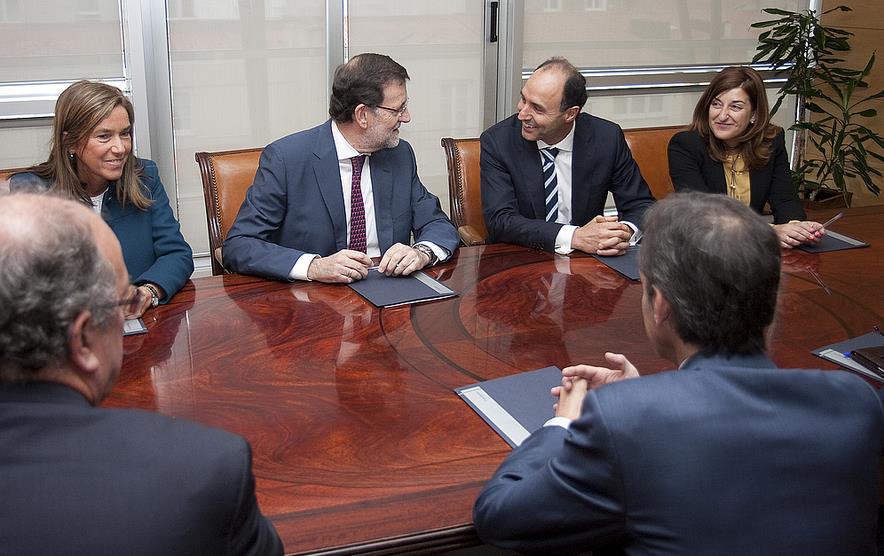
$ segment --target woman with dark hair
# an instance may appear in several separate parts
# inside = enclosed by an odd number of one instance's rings
[[[147,308],[166,301],[180,289],[193,271],[192,250],[181,235],[179,225],[173,215],[155,163],[149,160],[136,158],[132,151],[134,111],[131,103],[116,86],[79,80],[59,95],[56,105],[49,159],[10,179],[10,191],[47,191],[52,194],[81,201],[99,213],[112,229],[121,243],[124,259],[133,284],[140,289],[142,303],[130,317],[140,316]]]
[[[693,190],[712,193],[725,193],[743,202],[760,214],[768,203],[774,217],[773,225],[782,246],[788,248],[818,241],[825,232],[819,223],[808,221],[791,181],[783,129],[770,123],[768,104],[761,76],[752,68],[735,66],[723,69],[711,82],[696,105],[689,130],[675,134],[669,144],[668,153],[671,179],[676,190]]]

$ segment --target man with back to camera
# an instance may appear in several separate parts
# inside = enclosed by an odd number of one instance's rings
[[[639,229],[644,213],[654,200],[625,141],[622,130],[616,124],[580,111],[587,101],[586,80],[574,66],[564,58],[554,57],[542,63],[523,86],[516,114],[494,125],[481,135],[481,186],[484,217],[490,240],[519,244],[564,254],[577,250],[598,255],[619,255],[640,239]],[[613,195],[620,216],[604,217],[603,212],[609,190]]]
[[[875,554],[876,517],[884,416],[878,394],[860,378],[843,371],[779,370],[765,354],[765,330],[774,318],[780,272],[780,254],[776,233],[747,207],[727,196],[691,193],[670,195],[648,212],[640,260],[643,319],[646,333],[657,352],[680,369],[639,378],[637,369],[621,354],[605,354],[613,369],[580,365],[563,369],[563,385],[552,390],[559,397],[555,417],[532,435],[506,459],[482,491],[473,509],[478,536],[490,544],[529,553],[567,553],[613,549],[625,554],[764,554]]]
[[[257,174],[223,245],[222,254],[225,267],[232,271],[285,280],[310,280],[347,283],[364,278],[372,264],[371,257],[382,257],[377,270],[391,276],[407,275],[450,257],[459,244],[456,229],[441,209],[438,198],[426,190],[418,177],[414,152],[408,143],[399,139],[399,126],[410,121],[406,86],[407,70],[387,56],[368,53],[354,57],[336,69],[329,111],[331,119],[320,126],[279,139],[264,148]]]
[[[244,439],[220,430],[143,411],[95,408],[109,394],[119,374],[122,361],[123,308],[139,302],[139,291],[130,285],[119,242],[99,216],[81,204],[45,195],[17,194],[0,197],[0,428],[0,493],[0,554],[142,555],[183,554],[282,555],[283,546],[272,524],[260,513],[255,495],[250,448]]]

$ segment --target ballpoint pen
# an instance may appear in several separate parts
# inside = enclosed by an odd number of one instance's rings
[[[839,212],[834,216],[824,223],[822,225],[822,229],[826,229],[827,227],[835,222],[845,215],[844,214],[843,212]]]

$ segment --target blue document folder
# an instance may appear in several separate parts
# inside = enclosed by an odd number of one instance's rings
[[[548,367],[538,370],[526,372],[456,388],[455,392],[471,407],[513,448],[519,445],[533,432],[542,427],[545,422],[554,416],[553,405],[557,400],[550,395],[550,388],[561,384],[561,370],[555,367]]]
[[[824,346],[811,352],[817,356],[828,360],[864,376],[875,379],[879,382],[884,382],[881,376],[877,375],[862,364],[855,361],[851,358],[851,352],[858,349],[879,347],[884,345],[884,335],[877,332],[872,332],[867,334],[836,343]]]
[[[640,245],[636,245],[628,248],[625,254],[618,256],[606,256],[592,255],[597,259],[609,267],[631,280],[636,281],[640,281],[639,266],[639,258]]]
[[[413,273],[409,276],[389,277],[373,268],[364,279],[349,284],[350,287],[371,303],[377,307],[389,307],[456,296],[456,292],[420,271]]]
[[[868,247],[869,244],[857,239],[829,230],[825,234],[818,243],[814,244],[801,245],[797,247],[805,252],[814,253],[819,253],[864,247]]]

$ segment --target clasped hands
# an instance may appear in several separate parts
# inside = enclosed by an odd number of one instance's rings
[[[344,249],[326,257],[318,257],[313,260],[308,267],[307,276],[310,280],[329,283],[351,283],[365,278],[372,266],[372,260],[364,253],[348,249]],[[377,267],[378,271],[388,276],[406,276],[427,266],[431,259],[425,254],[409,246],[397,242],[386,251]]]
[[[562,371],[562,385],[551,388],[551,394],[559,400],[554,406],[554,411],[557,417],[564,417],[574,421],[580,416],[584,399],[588,390],[607,384],[627,379],[639,378],[639,371],[624,355],[610,352],[605,352],[605,359],[611,368],[586,365],[579,365],[567,367]]]
[[[629,241],[634,231],[627,225],[619,221],[617,216],[604,216],[600,215],[595,217],[586,224],[576,229],[572,237],[571,248],[587,253],[605,256],[623,255],[629,247]]]

